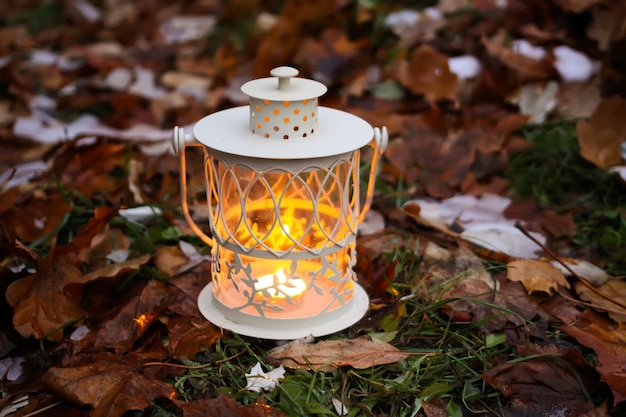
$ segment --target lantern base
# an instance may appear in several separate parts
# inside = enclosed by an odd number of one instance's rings
[[[326,335],[340,331],[352,325],[362,318],[368,309],[369,303],[368,295],[360,285],[354,282],[354,294],[350,301],[330,314],[310,318],[288,319],[273,319],[261,317],[250,317],[247,323],[236,321],[226,315],[221,304],[213,295],[212,283],[209,283],[200,293],[198,299],[198,306],[203,316],[209,321],[219,327],[243,335],[274,340],[292,340],[311,335],[316,337]]]

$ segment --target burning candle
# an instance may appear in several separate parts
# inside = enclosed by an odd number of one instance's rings
[[[264,275],[257,279],[255,285],[255,289],[260,293],[267,293],[272,298],[284,299],[286,297],[296,297],[303,293],[306,289],[306,285],[305,281],[297,277],[287,278],[283,269],[281,269],[273,273]]]

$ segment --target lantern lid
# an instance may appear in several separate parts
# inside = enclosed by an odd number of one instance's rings
[[[286,66],[280,66],[270,71],[270,77],[252,80],[247,82],[241,87],[241,91],[247,95],[257,99],[273,101],[293,101],[314,99],[326,93],[327,87],[323,84],[313,80],[302,78],[296,78],[299,72],[297,69]]]
[[[272,77],[258,79],[247,82],[241,87],[242,91],[250,97],[249,105],[220,111],[205,117],[195,124],[193,131],[194,136],[198,142],[214,150],[240,156],[269,159],[302,159],[332,156],[354,151],[369,143],[373,137],[373,128],[362,119],[343,111],[318,106],[318,98],[328,90],[321,82],[303,78],[297,78],[298,69],[282,66],[273,69],[270,73]]]
[[[361,118],[345,111],[319,106],[319,122],[314,138],[300,138],[296,140],[264,139],[250,132],[248,119],[249,111],[249,106],[241,106],[223,110],[204,117],[193,126],[193,135],[196,140],[206,147],[214,150],[239,156],[268,159],[300,159],[317,158],[338,155],[354,151],[368,144],[374,138],[374,131],[371,125]]]

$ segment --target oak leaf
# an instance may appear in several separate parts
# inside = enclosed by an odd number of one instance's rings
[[[297,368],[304,366],[311,366],[320,370],[328,370],[343,366],[350,366],[357,369],[363,369],[378,365],[394,363],[407,358],[411,354],[402,351],[390,344],[367,336],[363,336],[355,339],[332,340],[322,341],[313,344],[307,343],[307,339],[300,339],[268,351],[268,358],[270,363],[277,365],[281,364],[286,367]]]
[[[523,260],[516,260],[507,264],[507,278],[512,281],[519,281],[522,283],[529,294],[536,291],[543,291],[551,294],[553,290],[558,288],[559,285],[569,288],[569,284],[561,271],[547,262],[536,260],[525,259]]]

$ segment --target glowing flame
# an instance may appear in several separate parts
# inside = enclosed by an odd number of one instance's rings
[[[273,298],[295,297],[303,293],[306,289],[306,283],[301,278],[287,278],[283,270],[279,270],[276,272],[262,276],[256,280],[255,289],[258,291],[265,291]]]
[[[155,315],[154,314],[150,314],[144,313],[138,317],[133,319],[137,324],[141,332],[145,331],[146,329],[153,320]]]

